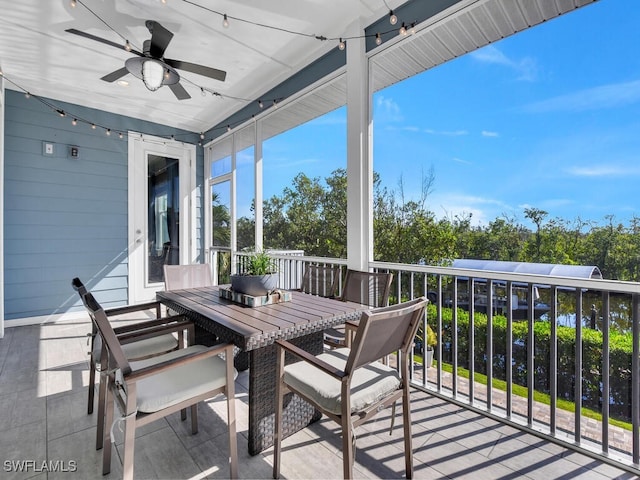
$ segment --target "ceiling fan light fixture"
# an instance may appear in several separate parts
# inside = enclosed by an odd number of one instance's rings
[[[153,59],[147,59],[142,64],[142,78],[145,85],[150,91],[156,91],[162,86],[165,79],[165,66],[161,63]]]

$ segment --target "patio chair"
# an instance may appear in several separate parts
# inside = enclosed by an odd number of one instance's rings
[[[226,396],[229,443],[229,455],[230,477],[237,478],[237,445],[235,421],[235,392],[234,382],[236,374],[232,361],[233,344],[222,344],[210,348],[200,345],[194,345],[157,357],[137,362],[129,362],[123,348],[123,338],[116,335],[105,313],[91,293],[86,293],[85,299],[92,318],[103,339],[107,362],[104,372],[107,382],[105,425],[111,427],[111,433],[104,432],[103,465],[103,475],[110,473],[112,442],[110,435],[117,423],[124,422],[123,479],[134,479],[134,453],[136,429],[190,406],[192,435],[198,432],[197,403],[222,393]],[[119,416],[114,420],[114,402],[118,406]],[[218,357],[224,353],[227,360]]]
[[[373,272],[367,272],[348,269],[344,281],[342,293],[339,299],[343,301],[350,301],[370,306],[375,308],[387,306],[389,301],[390,286],[393,279],[393,273]],[[336,348],[345,346],[349,346],[352,335],[357,328],[357,324],[348,323],[344,326],[340,326],[327,329],[324,333],[324,343],[332,348]]]
[[[123,351],[129,360],[142,360],[173,351],[184,345],[184,330],[189,328],[190,332],[189,338],[193,339],[193,324],[178,316],[161,318],[161,307],[159,302],[149,302],[141,304],[111,308],[103,311],[108,318],[130,313],[155,310],[155,319],[118,327],[114,329],[117,335],[129,338],[123,347]],[[95,380],[96,370],[104,371],[106,361],[103,354],[102,343],[96,324],[92,321],[92,327],[89,356],[90,360],[87,414],[93,414],[95,391]],[[102,449],[102,434],[106,388],[106,383],[101,375],[99,386],[97,434],[96,441],[96,449]],[[86,302],[87,289],[81,280],[77,277],[72,280],[72,286],[78,293],[89,313],[89,308]],[[143,332],[154,333],[138,338],[134,334]]]
[[[277,340],[277,369],[276,406],[273,478],[279,478],[281,461],[282,424],[284,395],[289,392],[295,393],[316,407],[328,417],[342,426],[343,478],[352,478],[355,446],[354,429],[388,406],[393,406],[392,417],[392,427],[396,401],[402,398],[406,477],[411,479],[413,472],[411,433],[409,378],[409,358],[415,334],[424,315],[427,300],[423,297],[404,303],[363,312],[352,347],[336,349],[314,356],[287,341]],[[398,351],[398,371],[375,360]],[[294,355],[302,361],[284,366],[285,353]]]
[[[190,265],[164,265],[164,274],[165,290],[175,290],[208,286],[213,285],[211,271],[209,264],[192,264]]]
[[[305,293],[325,297],[333,297],[338,284],[339,275],[340,271],[338,267],[330,265],[316,265],[308,264],[305,268],[300,290]]]

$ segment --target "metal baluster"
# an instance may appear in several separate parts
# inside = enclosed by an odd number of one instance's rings
[[[437,303],[436,307],[437,315],[437,330],[436,334],[438,339],[437,346],[437,391],[442,392],[442,370],[443,346],[442,335],[443,329],[442,306],[442,277],[439,273],[437,276]]]
[[[468,369],[469,375],[468,389],[469,397],[469,402],[473,405],[474,395],[475,363],[474,361],[475,351],[475,324],[474,320],[475,316],[475,278],[469,278],[468,283],[469,296],[468,327],[468,353],[469,357],[468,359],[469,365]]]
[[[640,381],[639,377],[640,369],[640,294],[633,294],[632,329],[632,415],[632,451],[633,463],[637,466],[640,462]]]
[[[488,296],[487,301],[487,312],[486,355],[487,394],[487,409],[491,412],[493,404],[492,394],[493,372],[493,281],[489,280],[487,284],[487,292]]]
[[[453,276],[453,297],[452,326],[451,324],[452,332],[452,395],[455,400],[457,397],[457,378],[458,374],[457,370],[458,366],[458,320],[457,316],[458,302],[458,280],[457,276]]]
[[[550,386],[550,431],[551,435],[555,435],[556,431],[557,393],[557,369],[558,365],[557,350],[557,298],[558,290],[555,285],[552,289],[552,299],[550,315],[551,329],[550,349],[549,372],[548,371]]]
[[[602,451],[607,454],[609,450],[609,437],[610,383],[610,365],[609,326],[609,292],[603,292],[602,330],[603,335],[602,362],[602,426]]]
[[[534,396],[534,383],[535,379],[534,375],[535,361],[534,363],[535,351],[534,320],[534,284],[528,284],[528,322],[527,345],[527,377],[528,391],[527,414],[527,423],[530,428],[533,424]]]
[[[575,390],[574,394],[575,412],[574,441],[579,444],[581,441],[581,420],[582,398],[582,382],[583,372],[582,360],[583,356],[582,341],[582,302],[583,300],[582,289],[578,288],[576,291],[576,316],[575,327],[576,331],[575,350]]]
[[[505,365],[506,371],[505,373],[507,385],[506,400],[506,410],[507,418],[511,419],[512,413],[512,400],[513,368],[513,308],[512,285],[512,281],[507,281],[506,285],[507,303],[507,327],[505,343],[506,341],[506,354]]]

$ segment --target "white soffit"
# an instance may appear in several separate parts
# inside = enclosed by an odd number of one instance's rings
[[[382,51],[373,55],[371,59],[373,75],[372,87],[373,91],[378,91],[398,82],[496,41],[596,1],[597,0],[470,0],[461,2],[435,16],[418,26],[419,31],[415,34],[400,40]]]

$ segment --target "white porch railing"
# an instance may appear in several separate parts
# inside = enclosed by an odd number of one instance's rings
[[[554,277],[378,262],[371,262],[370,269],[394,273],[390,304],[424,295],[431,301],[421,332],[426,331],[427,322],[438,335],[434,367],[425,368],[422,355],[424,348],[421,334],[416,340],[412,383],[417,387],[535,434],[545,439],[579,450],[600,460],[620,466],[636,474],[640,474],[640,283]],[[273,254],[281,274],[281,288],[292,289],[299,287],[306,263],[333,264],[346,271],[346,259],[337,259]],[[242,269],[244,253],[215,249],[210,253],[216,280],[225,283],[231,270]],[[227,255],[224,273],[219,268],[221,255]]]

